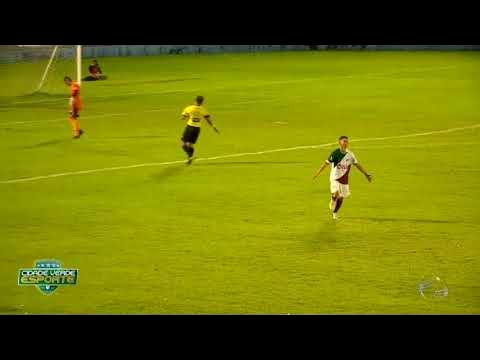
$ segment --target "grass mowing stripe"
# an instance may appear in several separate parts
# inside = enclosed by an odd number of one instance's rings
[[[0,184],[8,184],[26,182],[30,182],[39,180],[69,176],[90,174],[94,173],[110,171],[121,170],[145,167],[162,166],[184,163],[183,159],[178,161],[151,163],[147,163],[124,166],[77,171],[66,172],[62,173],[25,178],[15,179],[0,181]],[[335,143],[325,143],[327,144],[301,146],[268,150],[264,151],[240,153],[234,154],[222,155],[214,157],[202,158],[197,159],[196,161],[209,161],[221,159],[232,158],[255,155],[261,155],[287,151],[311,149],[316,149],[324,147],[337,145]],[[352,142],[389,140],[413,137],[425,136],[439,134],[448,133],[465,130],[479,128],[480,124],[475,125],[427,132],[395,136],[371,138],[359,139],[353,139]]]
[[[1,125],[41,125],[45,123],[60,122],[65,121],[67,117],[38,121],[23,121],[9,122],[1,123]],[[248,104],[256,103],[275,102],[280,101],[276,99],[265,99],[263,100],[255,100],[229,103],[228,105],[220,105],[215,108],[231,108],[232,106]],[[116,113],[101,114],[99,115],[86,116],[82,117],[84,119],[92,119],[113,117],[122,116],[126,116],[140,112],[138,111],[134,112]],[[142,113],[152,113],[168,111],[172,111],[178,108],[170,107],[164,107],[166,108],[151,109],[140,111]]]
[[[432,67],[415,70],[402,70],[380,73],[371,73],[347,75],[335,76],[329,76],[309,78],[288,80],[279,80],[259,82],[254,84],[242,85],[237,84],[228,86],[222,86],[210,88],[216,90],[221,90],[233,87],[256,87],[261,86],[290,84],[315,81],[346,79],[351,79],[359,77],[365,78],[369,78],[373,76],[388,76],[406,73],[412,73],[428,71],[446,70],[456,68],[453,66],[449,66],[447,67]],[[93,99],[139,95],[163,95],[172,93],[193,92],[203,90],[199,88],[194,89],[163,90],[159,92],[147,92],[143,93],[137,92],[131,92],[120,94],[112,94],[93,96],[89,98]],[[10,103],[14,105],[19,104],[52,103],[69,100],[68,98],[63,99],[48,99],[32,101],[23,101]]]

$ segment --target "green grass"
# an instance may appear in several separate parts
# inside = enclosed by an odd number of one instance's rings
[[[480,314],[479,173],[480,169],[479,128],[386,140],[352,142],[352,149],[365,167],[376,177],[371,185],[354,169],[351,181],[352,197],[346,201],[338,224],[333,224],[328,210],[329,186],[327,173],[314,183],[311,176],[335,147],[305,149],[196,162],[191,168],[181,164],[135,168],[68,176],[18,183],[0,183],[0,313],[195,313],[289,313],[293,314],[396,313]],[[339,135],[347,134],[354,140],[429,132],[479,124],[480,53],[407,53],[301,52],[293,53],[198,55],[102,59],[101,63],[111,80],[83,85],[85,107],[81,120],[87,134],[81,141],[72,141],[67,116],[67,90],[60,80],[66,72],[74,73],[72,62],[61,62],[44,95],[26,95],[36,82],[45,63],[0,66],[0,181],[68,172],[185,159],[178,142],[184,126],[178,114],[198,94],[203,94],[222,134],[218,136],[205,126],[196,150],[199,158],[335,142]],[[17,270],[44,258],[58,259],[66,266],[80,269],[79,285],[45,296],[35,289],[17,286]],[[421,299],[416,288],[422,278],[433,274],[446,280],[451,294],[445,298]]]

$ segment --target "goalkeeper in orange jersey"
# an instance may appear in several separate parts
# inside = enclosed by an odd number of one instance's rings
[[[77,83],[72,81],[71,77],[65,76],[64,79],[64,83],[69,86],[71,91],[70,106],[70,116],[69,120],[73,130],[74,135],[73,138],[78,140],[84,132],[83,131],[80,126],[79,117],[79,113],[83,108],[83,103],[80,97],[80,85]]]

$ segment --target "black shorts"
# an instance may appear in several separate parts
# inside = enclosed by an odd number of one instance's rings
[[[195,144],[197,141],[200,133],[200,129],[201,128],[188,125],[185,129],[181,140],[186,143],[189,142],[187,143]]]

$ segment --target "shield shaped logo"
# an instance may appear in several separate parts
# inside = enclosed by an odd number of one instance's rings
[[[72,286],[77,285],[79,269],[63,268],[61,262],[57,260],[49,259],[51,260],[36,260],[33,268],[24,268],[19,270],[18,282],[19,286],[35,286],[43,295],[52,295],[59,287],[66,286]]]
[[[42,269],[57,269],[61,268],[61,264],[59,261],[55,260],[39,260],[35,262],[35,268]],[[55,290],[59,287],[55,285],[37,285],[37,287],[42,293],[46,295],[50,295],[55,292]]]

